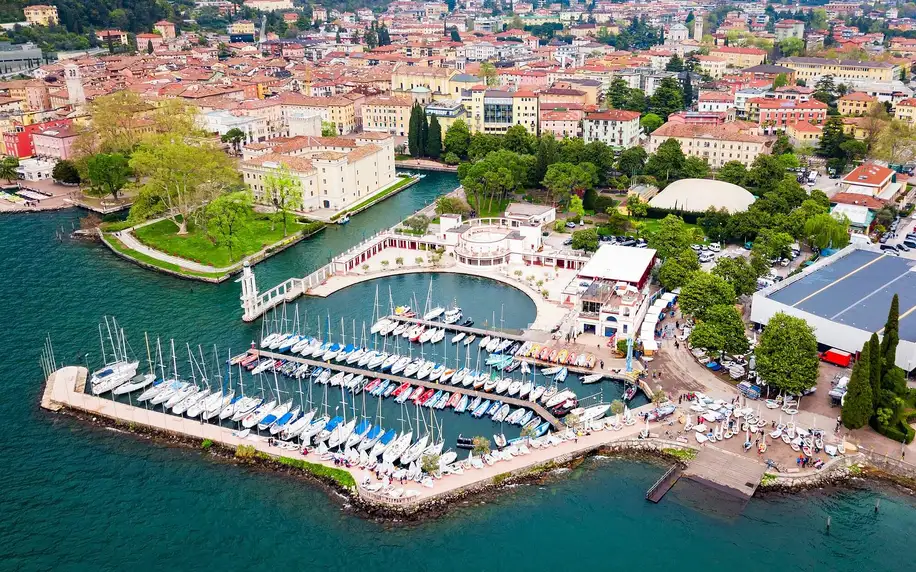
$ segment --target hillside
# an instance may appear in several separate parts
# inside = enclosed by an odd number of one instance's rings
[[[153,23],[173,14],[174,8],[164,0],[45,0],[45,3],[57,6],[62,26],[70,32],[84,35],[90,29],[116,28],[136,33],[150,30]],[[37,0],[6,0],[0,3],[0,22],[24,21],[22,9],[28,5],[38,3]]]

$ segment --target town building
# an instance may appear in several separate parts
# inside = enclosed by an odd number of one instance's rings
[[[154,30],[158,32],[162,36],[163,40],[167,42],[177,37],[176,28],[175,24],[166,20],[162,20],[154,23]]]
[[[61,160],[68,160],[73,159],[74,155],[72,147],[78,136],[77,130],[71,125],[64,125],[66,126],[39,131],[32,134],[34,153],[34,157]]]
[[[816,147],[819,143],[822,131],[822,127],[805,121],[798,121],[785,127],[785,132],[792,145],[798,147]]]
[[[741,121],[717,125],[677,123],[669,121],[657,129],[650,135],[648,149],[649,153],[655,153],[660,145],[668,139],[675,139],[680,143],[683,153],[687,156],[697,157],[706,160],[712,168],[716,169],[730,161],[737,161],[749,167],[760,154],[769,153],[769,139],[758,134],[758,126]]]
[[[840,97],[837,101],[837,109],[841,115],[854,116],[860,116],[865,115],[871,106],[878,101],[877,99],[863,92],[852,92]]]
[[[894,109],[894,117],[907,123],[912,126],[916,126],[916,98],[909,98],[898,102]]]
[[[471,91],[471,97],[468,108],[468,116],[469,126],[473,134],[479,132],[497,134],[503,134],[511,127],[515,125],[523,125],[530,134],[538,134],[538,98],[536,93],[526,90],[512,91],[488,88],[482,85],[477,85]]]
[[[834,59],[796,56],[779,59],[778,64],[795,70],[797,80],[803,80],[807,86],[814,86],[823,76],[832,75],[836,83],[848,83],[848,80],[889,81],[899,77],[899,66],[886,62]]]
[[[709,76],[714,79],[721,79],[726,73],[728,62],[726,58],[715,56],[697,55],[696,58],[699,64],[699,71]]]
[[[464,107],[460,100],[441,99],[441,100],[431,102],[425,106],[424,111],[428,118],[435,116],[440,126],[443,140],[448,129],[456,121],[460,119],[467,122],[467,115]]]
[[[33,138],[34,134],[49,130],[68,128],[72,125],[72,119],[59,119],[25,125],[17,122],[13,125],[12,129],[3,134],[4,143],[6,148],[6,154],[22,159],[35,156],[36,152]]]
[[[239,167],[244,181],[251,189],[257,203],[272,204],[270,190],[266,185],[264,178],[285,167],[297,182],[301,198],[301,212],[326,211],[329,216],[365,200],[397,181],[394,166],[394,137],[375,133],[333,137],[302,137],[248,145],[245,151],[255,155],[241,162]]]
[[[128,36],[127,32],[120,30],[99,30],[95,32],[97,40],[104,46],[127,46],[128,44]]]
[[[758,48],[723,46],[717,46],[710,49],[709,55],[719,57],[726,60],[729,67],[742,69],[762,64],[766,61],[767,51]]]
[[[582,123],[582,135],[586,144],[599,140],[609,146],[620,149],[624,149],[635,146],[639,143],[640,126],[639,122],[640,116],[639,112],[612,109],[597,112],[587,113]]]
[[[768,134],[784,128],[788,125],[801,121],[806,121],[813,124],[819,124],[825,121],[827,113],[827,105],[817,100],[810,100],[806,102],[787,100],[763,98],[748,99],[748,120],[757,122]]]
[[[860,194],[887,200],[894,198],[901,188],[901,184],[896,182],[896,171],[875,163],[867,162],[857,167],[840,181],[842,192]]]
[[[387,133],[403,137],[408,135],[410,118],[413,101],[409,95],[384,95],[368,98],[362,105],[362,125],[364,131]]]
[[[804,37],[805,24],[802,21],[791,19],[777,21],[774,26],[774,31],[777,42],[781,42],[792,37],[803,41]]]
[[[59,25],[59,18],[57,6],[47,5],[31,5],[23,8],[24,15],[27,22],[31,25],[46,26]]]
[[[698,111],[705,112],[721,112],[735,107],[735,97],[731,92],[713,91],[702,91],[698,97]]]

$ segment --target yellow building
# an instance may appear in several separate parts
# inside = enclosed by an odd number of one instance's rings
[[[341,96],[321,97],[304,96],[300,94],[290,93],[285,93],[276,98],[282,105],[284,117],[291,113],[306,112],[316,112],[320,114],[323,122],[332,123],[340,134],[346,134],[354,131],[356,124],[356,117],[354,104],[351,100]]]
[[[854,116],[861,116],[865,114],[871,106],[877,99],[863,92],[852,92],[838,99],[837,104],[838,111],[841,115]]]
[[[410,115],[413,102],[412,97],[400,95],[387,95],[368,98],[362,105],[362,123],[364,131],[381,132],[401,136],[408,136]]]
[[[456,74],[456,70],[447,68],[408,66],[404,64],[398,64],[393,71],[391,79],[391,91],[409,92],[416,87],[426,87],[433,94],[449,94],[449,79]]]
[[[912,126],[916,126],[916,98],[909,98],[901,101],[897,104],[894,110],[894,116],[898,119],[907,123]]]
[[[796,70],[796,80],[804,80],[807,86],[812,86],[822,77],[829,75],[833,76],[836,83],[842,83],[849,80],[879,81],[891,81],[899,77],[899,69],[897,65],[885,62],[834,59],[811,57],[788,57],[779,60],[778,64]]]
[[[722,57],[698,55],[696,56],[699,63],[700,71],[708,75],[714,79],[718,79],[725,75],[728,63],[727,59]]]
[[[23,11],[27,22],[31,25],[37,25],[44,26],[57,25],[59,22],[58,10],[56,6],[46,5],[32,5],[24,8]]]
[[[751,67],[763,64],[766,60],[767,52],[758,48],[726,46],[715,47],[710,49],[709,54],[711,56],[725,59],[729,67],[740,68],[744,68]]]
[[[504,134],[509,128],[515,125],[522,125],[532,134],[537,134],[538,118],[538,97],[534,92],[525,90],[507,91],[496,89],[489,89],[484,86],[480,85],[473,88],[470,104],[468,122],[472,133]]]
[[[247,34],[254,35],[256,30],[255,25],[252,21],[244,20],[231,23],[228,27],[228,33],[232,35],[245,35]]]

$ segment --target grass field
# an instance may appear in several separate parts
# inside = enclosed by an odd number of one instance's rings
[[[504,213],[511,199],[496,200],[492,201],[492,206],[487,198],[481,201],[481,208],[475,208],[475,197],[471,196],[467,197],[469,205],[477,212],[477,218],[482,218],[501,217]]]
[[[174,256],[220,268],[228,267],[245,257],[277,242],[284,238],[282,223],[278,220],[274,225],[270,219],[271,215],[252,213],[251,219],[238,235],[238,241],[230,259],[229,250],[226,245],[215,245],[206,235],[203,229],[190,225],[188,235],[177,235],[178,226],[169,220],[164,220],[136,229],[134,233],[138,240],[149,247]],[[288,236],[293,236],[310,225],[290,220],[288,224]]]
[[[656,219],[642,218],[637,221],[642,224],[642,234],[648,237],[655,234],[660,229],[661,219]],[[695,224],[685,223],[685,226],[692,229],[697,229],[702,236],[702,230]]]
[[[185,269],[173,264],[153,258],[129,248],[120,241],[117,237],[112,234],[105,234],[104,239],[113,249],[131,258],[144,263],[180,274],[188,276],[218,279],[225,275],[222,273],[210,273],[198,272]]]

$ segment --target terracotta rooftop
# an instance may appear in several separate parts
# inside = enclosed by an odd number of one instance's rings
[[[656,137],[704,138],[728,141],[736,141],[758,143],[765,143],[768,139],[762,136],[748,134],[741,131],[741,126],[727,123],[718,125],[706,124],[673,123],[667,122],[653,132],[651,136]]]
[[[888,168],[872,163],[864,163],[843,178],[842,182],[847,184],[873,186],[880,186],[886,183],[893,175],[894,171]]]
[[[631,121],[640,117],[640,112],[621,110],[612,109],[598,112],[590,113],[586,114],[586,120],[622,121]]]

